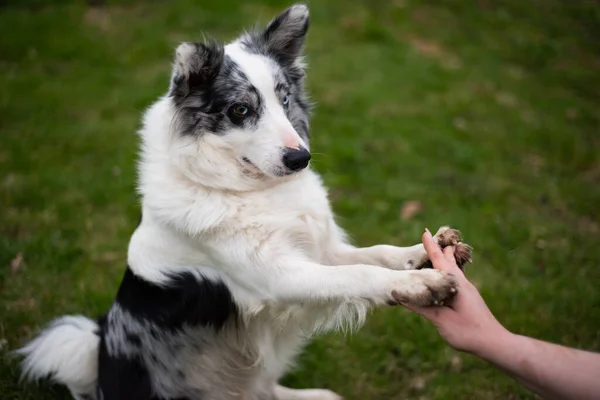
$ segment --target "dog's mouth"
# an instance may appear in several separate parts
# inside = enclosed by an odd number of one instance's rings
[[[257,179],[264,179],[266,176],[266,174],[246,157],[242,157],[240,164],[242,168],[243,173],[247,176]]]
[[[255,164],[246,157],[242,157],[242,167],[243,167],[245,171],[250,172],[254,174],[263,174],[262,170]]]
[[[269,175],[262,170],[255,164],[246,157],[242,157],[240,164],[242,165],[245,174],[252,177],[264,179]],[[284,177],[293,174],[293,171],[289,171],[284,168],[273,166],[271,172],[274,176],[279,177]]]

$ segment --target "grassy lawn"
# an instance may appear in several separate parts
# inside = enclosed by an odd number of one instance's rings
[[[308,42],[309,86],[316,107],[312,122],[313,166],[323,174],[340,220],[358,244],[415,244],[424,228],[450,224],[460,229],[476,251],[468,272],[499,319],[514,332],[585,349],[600,351],[600,37],[600,3],[590,1],[548,0],[453,0],[422,2],[415,0],[310,1],[312,21]],[[255,22],[264,23],[290,3],[283,1],[117,1],[94,7],[78,2],[11,1],[0,6],[0,373],[0,399],[68,399],[66,391],[49,385],[27,386],[18,382],[18,365],[5,354],[20,345],[52,318],[65,313],[101,314],[109,307],[123,272],[129,238],[137,223],[139,205],[134,190],[138,122],[143,109],[167,89],[174,47],[182,40],[200,40],[202,31],[227,40]],[[329,387],[349,399],[533,399],[512,380],[476,358],[448,349],[430,324],[402,308],[375,311],[362,331],[352,336],[327,335],[314,341],[284,382],[295,387]],[[403,220],[401,211],[409,201],[421,210]]]

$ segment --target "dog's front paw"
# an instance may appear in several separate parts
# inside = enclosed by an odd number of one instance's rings
[[[460,231],[447,226],[442,226],[444,227],[440,227],[434,236],[434,240],[443,248],[451,245],[455,245],[461,241],[461,235]]]
[[[439,228],[434,237],[434,239],[442,249],[449,246],[454,246],[455,249],[454,254],[455,260],[459,268],[464,270],[464,267],[467,262],[472,262],[472,247],[467,244],[462,242],[461,234],[459,230],[458,230],[446,226]],[[431,261],[427,260],[420,268],[433,268]]]
[[[403,303],[407,303],[424,307],[447,304],[454,298],[459,289],[457,281],[453,275],[439,270],[427,269],[429,270],[412,271],[411,281],[409,286],[392,290],[391,295],[393,300],[388,304],[393,305]]]
[[[455,246],[454,255],[457,264],[461,270],[464,270],[465,266],[467,262],[472,263],[472,247],[469,245],[461,242]]]

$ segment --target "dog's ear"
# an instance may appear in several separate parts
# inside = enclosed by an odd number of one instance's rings
[[[177,47],[172,82],[172,88],[180,95],[186,95],[191,91],[195,89],[201,89],[215,79],[223,63],[224,57],[224,50],[223,46],[217,43],[202,44],[202,43],[184,42]]]
[[[273,19],[267,26],[262,34],[262,38],[267,48],[268,53],[272,55],[279,63],[285,66],[291,66],[301,55],[306,35],[309,25],[309,11],[307,5],[299,4],[290,7]]]

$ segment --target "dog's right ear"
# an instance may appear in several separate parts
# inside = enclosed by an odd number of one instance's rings
[[[193,90],[201,89],[215,79],[223,63],[224,57],[224,49],[222,45],[215,43],[204,44],[202,43],[184,42],[177,47],[172,82],[171,93],[176,97],[186,96]]]

